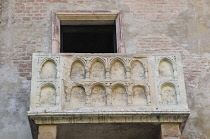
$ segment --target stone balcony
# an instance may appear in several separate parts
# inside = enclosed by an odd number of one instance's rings
[[[47,54],[37,53],[33,55],[33,64],[30,111],[28,113],[30,119],[34,120],[36,124],[51,124],[74,123],[116,123],[147,122],[162,123],[166,122],[179,123],[184,123],[190,114],[186,100],[186,94],[181,60],[180,56],[170,55],[157,55],[153,56],[149,55],[110,54]]]

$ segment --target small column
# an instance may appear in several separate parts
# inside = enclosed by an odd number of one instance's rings
[[[165,124],[161,124],[161,138],[164,139],[180,139],[181,134],[179,126],[179,124],[171,123],[163,123]]]
[[[126,67],[126,77],[127,79],[131,79],[131,70],[129,66],[127,69]]]
[[[106,79],[110,79],[110,73],[109,68],[106,68]]]
[[[133,104],[132,99],[132,86],[128,86],[128,105],[132,105]]]
[[[86,106],[91,106],[91,97],[92,96],[88,95],[86,97]]]
[[[86,77],[84,78],[89,79],[90,77],[90,71],[87,67],[86,70]]]
[[[112,101],[111,98],[112,100],[111,95],[112,91],[111,88],[106,87],[108,88],[106,88],[107,92],[107,105],[110,105],[108,106],[112,105]]]
[[[56,139],[57,135],[57,126],[55,125],[39,125],[39,130],[38,139]]]
[[[85,85],[86,95],[86,106],[90,106],[91,104],[91,84],[87,84]]]

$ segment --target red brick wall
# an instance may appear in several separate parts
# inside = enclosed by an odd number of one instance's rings
[[[139,38],[138,42],[136,45],[137,49],[136,53],[148,54],[167,53],[181,53],[182,55],[184,66],[184,70],[186,81],[186,85],[192,84],[196,78],[200,77],[202,72],[206,72],[208,69],[208,60],[203,58],[199,55],[194,54],[194,55],[188,53],[184,48],[179,45],[179,43],[167,37],[161,36],[147,36],[145,37]],[[134,20],[143,24],[147,24],[152,22],[156,23],[157,22],[162,23],[169,22],[177,17],[179,13],[187,8],[187,2],[182,0],[171,0],[167,1],[161,0],[126,0],[125,2],[131,9],[130,13]],[[46,20],[50,15],[49,4],[51,6],[55,3],[67,3],[70,7],[73,4],[89,4],[95,2],[88,0],[16,0],[16,2],[14,5],[15,18],[21,21],[24,21],[24,23],[41,24],[43,20]],[[19,77],[25,77],[30,80],[31,74],[31,56],[34,51],[28,51],[30,46],[33,42],[26,40],[21,40],[20,44],[15,46],[16,54],[13,59],[13,63],[17,66],[18,70]],[[103,3],[108,3],[112,4],[113,0],[105,0],[99,2]],[[32,46],[36,47],[35,45]]]

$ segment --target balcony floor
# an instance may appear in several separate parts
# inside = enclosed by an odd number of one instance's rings
[[[160,135],[159,136],[160,130],[160,124],[148,123],[116,123],[112,124],[63,124],[58,126],[58,139],[70,139],[68,138],[75,139],[123,139],[158,139]]]

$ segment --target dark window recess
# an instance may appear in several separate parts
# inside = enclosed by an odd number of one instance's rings
[[[115,53],[117,52],[116,43],[116,34],[115,25],[88,25],[82,26],[74,25],[61,25],[61,50],[59,50],[63,53]]]

